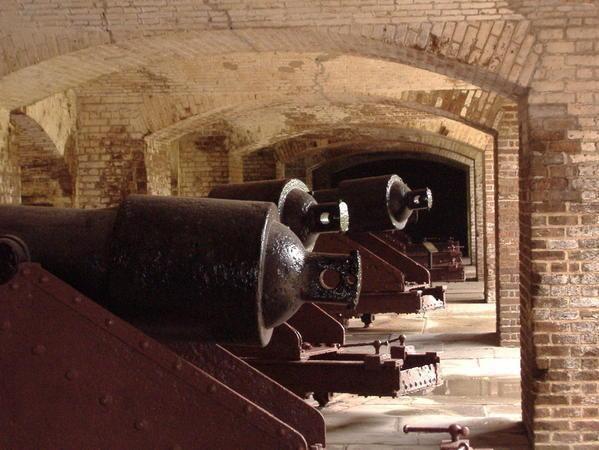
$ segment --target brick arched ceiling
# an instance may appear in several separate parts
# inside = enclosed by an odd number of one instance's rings
[[[445,149],[425,146],[419,147],[404,143],[390,144],[380,152],[376,152],[367,148],[363,149],[348,147],[343,148],[339,153],[339,157],[349,159],[355,162],[358,155],[368,156],[368,160],[374,160],[373,156],[379,155],[379,159],[391,159],[399,157],[406,158],[435,161],[463,168],[472,168],[477,160],[477,155],[471,158]],[[329,160],[331,159],[322,157],[321,161]]]
[[[305,0],[290,2],[271,2],[267,5],[242,2],[230,2],[225,5],[210,1],[183,0],[153,8],[142,0],[131,0],[125,3],[115,0],[83,0],[67,5],[56,0],[39,4],[20,0],[5,0],[0,15],[0,76],[56,57],[96,47],[122,46],[126,42],[142,38],[147,44],[154,52],[170,47],[176,53],[180,46],[167,42],[166,35],[223,30],[236,35],[255,49],[290,39],[308,41],[322,47],[329,34],[343,35],[345,40],[360,36],[392,44],[396,47],[417,50],[425,56],[407,55],[414,65],[433,62],[429,56],[434,55],[450,61],[483,68],[503,79],[521,86],[527,85],[536,61],[531,51],[535,40],[529,32],[530,25],[520,13],[521,2],[490,1],[464,5],[433,0],[419,9],[409,1],[398,0],[392,4],[372,5],[335,4]],[[209,47],[228,40],[220,36],[213,40],[208,39]],[[113,51],[102,47],[97,53],[99,59]],[[281,36],[283,28],[296,28],[291,35]],[[524,9],[529,13],[531,2],[525,2]],[[164,41],[162,45],[152,39],[156,37]],[[442,61],[437,71],[444,69]],[[228,42],[233,47],[239,44]]]
[[[427,161],[433,161],[474,172],[474,168],[475,164],[480,164],[480,158],[476,159],[469,158],[441,148],[427,147],[416,150],[408,145],[400,143],[393,145],[391,144],[387,147],[382,147],[378,150],[374,150],[367,147],[360,148],[351,146],[340,149],[334,157],[328,156],[326,150],[320,153],[315,155],[307,160],[305,165],[308,178],[313,178],[314,174],[323,170],[326,172],[335,171],[373,161],[380,161],[398,159],[417,159]]]
[[[395,129],[371,127],[355,127],[348,129],[333,129],[319,133],[307,133],[277,142],[268,148],[273,151],[276,159],[283,163],[288,163],[303,159],[312,164],[316,161],[326,160],[350,154],[382,152],[406,152],[428,154],[440,154],[449,155],[456,160],[474,160],[480,157],[484,150],[450,138],[420,129]]]
[[[287,52],[279,53],[264,52],[259,54],[238,53],[212,56],[202,59],[185,59],[158,64],[150,68],[130,70],[108,75],[74,89],[82,103],[90,104],[96,109],[111,110],[127,116],[125,125],[139,135],[177,133],[183,134],[221,116],[239,111],[263,108],[282,103],[310,104],[318,102],[337,103],[400,103],[458,120],[488,131],[495,127],[502,107],[513,101],[494,92],[482,90],[466,83],[427,71],[384,60],[344,55]]]
[[[216,55],[276,53],[288,52],[321,54],[322,61],[315,60],[317,66],[338,55],[354,55],[374,60],[396,62],[446,75],[454,80],[453,88],[460,87],[458,80],[507,95],[514,95],[524,92],[521,88],[529,82],[530,74],[523,79],[511,75],[512,71],[521,72],[524,68],[515,69],[518,58],[525,61],[533,50],[525,26],[501,22],[497,25],[490,23],[482,29],[482,22],[465,29],[459,25],[448,26],[452,39],[462,34],[464,42],[457,44],[456,50],[435,34],[432,27],[425,33],[427,27],[420,29],[419,44],[409,42],[412,34],[408,28],[402,32],[395,30],[391,39],[387,35],[370,36],[361,29],[354,33],[350,30],[322,28],[268,29],[249,29],[233,31],[170,32],[159,36],[126,40],[111,44],[97,45],[47,58],[40,57],[38,63],[26,65],[15,71],[8,71],[0,80],[0,107],[9,110],[33,103],[48,96],[121,71],[150,69],[162,64],[169,68],[187,60],[205,60]],[[477,41],[472,36],[479,37],[483,40],[481,54],[470,61],[467,56],[476,50]],[[300,71],[298,67],[280,65],[282,72],[289,70]],[[511,63],[509,71],[501,69],[509,59]],[[215,66],[203,65],[204,75]],[[14,46],[4,46],[4,57],[7,51]],[[469,51],[459,52],[462,44]],[[151,80],[156,84],[161,84],[159,78]],[[228,68],[234,69],[234,60]],[[495,66],[490,60],[499,61]]]
[[[434,146],[444,146],[451,148],[460,145],[479,151],[491,146],[494,139],[490,134],[456,120],[398,105],[375,103],[325,103],[321,102],[311,105],[299,105],[295,104],[277,105],[242,112],[234,111],[222,111],[218,117],[198,117],[180,122],[146,137],[150,148],[156,148],[157,144],[166,146],[186,135],[204,130],[207,135],[226,135],[228,140],[229,151],[233,153],[247,153],[307,134],[326,136],[326,144],[321,140],[322,145],[328,145],[336,142],[359,141],[369,140],[373,142],[394,141],[422,142]],[[280,153],[279,157],[284,161],[294,155]]]

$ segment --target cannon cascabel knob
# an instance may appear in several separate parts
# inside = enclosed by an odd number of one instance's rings
[[[398,175],[385,175],[381,176],[344,180],[339,183],[338,188],[313,191],[313,196],[320,202],[342,201],[347,204],[350,219],[349,232],[360,232],[381,231],[404,228],[413,212],[417,210],[430,208],[432,204],[432,194],[430,189],[411,190]]]
[[[277,207],[283,224],[287,225],[300,239],[307,249],[312,249],[320,233],[343,232],[347,231],[349,227],[349,218],[347,204],[336,200],[319,204],[309,192],[308,187],[299,179],[280,179],[215,186],[209,193],[210,198],[222,198],[243,200],[266,201],[274,203]]]

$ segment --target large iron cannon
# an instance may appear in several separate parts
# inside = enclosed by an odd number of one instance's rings
[[[414,211],[431,208],[432,204],[432,192],[428,189],[411,190],[396,174],[342,181],[336,189],[315,191],[312,197],[304,183],[296,179],[269,180],[216,186],[209,195],[216,198],[269,201],[277,205],[282,220],[307,246],[319,248],[328,253],[345,253],[358,250],[368,264],[362,267],[369,275],[364,280],[360,303],[353,309],[332,305],[326,308],[330,312],[341,317],[361,316],[365,324],[370,324],[374,317],[374,313],[416,313],[444,307],[445,299],[444,288],[431,289],[428,271],[403,254],[398,254],[382,242],[377,242],[376,249],[366,248],[358,237],[374,230],[395,230],[404,227]],[[349,231],[346,237],[339,232]],[[317,240],[321,232],[326,233]]]
[[[380,231],[404,228],[414,211],[432,208],[432,195],[429,188],[413,190],[397,175],[384,175],[382,176],[343,180],[339,184],[337,188],[313,191],[314,198],[320,202],[342,201],[347,203],[350,218],[349,231],[354,232],[361,232]]]
[[[308,253],[298,238],[279,222],[276,208],[271,203],[189,198],[130,196],[117,208],[85,210],[14,206],[0,206],[0,234],[12,236],[3,240],[4,265],[0,261],[6,279],[19,259],[30,259],[120,316],[152,335],[169,339],[264,345],[269,341],[273,328],[289,319],[304,302],[340,303],[350,308],[356,305],[361,283],[360,259],[357,252],[346,255]],[[326,278],[332,273],[337,277],[335,285],[326,284]]]

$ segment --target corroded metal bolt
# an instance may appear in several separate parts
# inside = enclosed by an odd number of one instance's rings
[[[72,381],[73,380],[77,379],[79,376],[79,372],[75,369],[71,369],[66,372],[65,376],[67,379]]]
[[[44,345],[40,344],[37,345],[32,348],[32,353],[35,355],[40,355],[46,352],[46,348]]]
[[[108,405],[112,404],[113,400],[112,396],[108,394],[104,394],[106,395],[101,396],[99,400],[99,403],[104,406],[108,406]]]

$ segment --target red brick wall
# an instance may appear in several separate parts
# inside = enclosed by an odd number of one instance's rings
[[[147,189],[147,176],[144,162],[145,142],[141,133],[137,131],[135,123],[142,105],[137,95],[133,93],[129,96],[78,96],[78,142],[76,154],[77,168],[75,205],[88,208],[105,207],[117,204],[124,196],[134,193],[145,193]]]
[[[530,14],[544,51],[531,86],[527,121],[523,123],[529,139],[530,163],[522,189],[529,201],[522,204],[525,222],[530,218],[531,248],[521,250],[522,274],[531,276],[522,282],[522,318],[524,409],[524,421],[534,439],[536,449],[594,449],[599,447],[598,423],[599,417],[599,269],[597,265],[599,242],[598,151],[599,137],[599,19],[596,2],[562,2],[548,0],[542,6],[530,4]]]
[[[520,148],[518,124],[518,110],[517,105],[503,107],[502,113],[498,128],[496,159],[496,183],[497,189],[496,230],[497,266],[496,270],[498,319],[497,328],[501,345],[510,346],[519,346],[519,340],[519,241],[519,195],[518,191],[519,171],[519,152]]]

